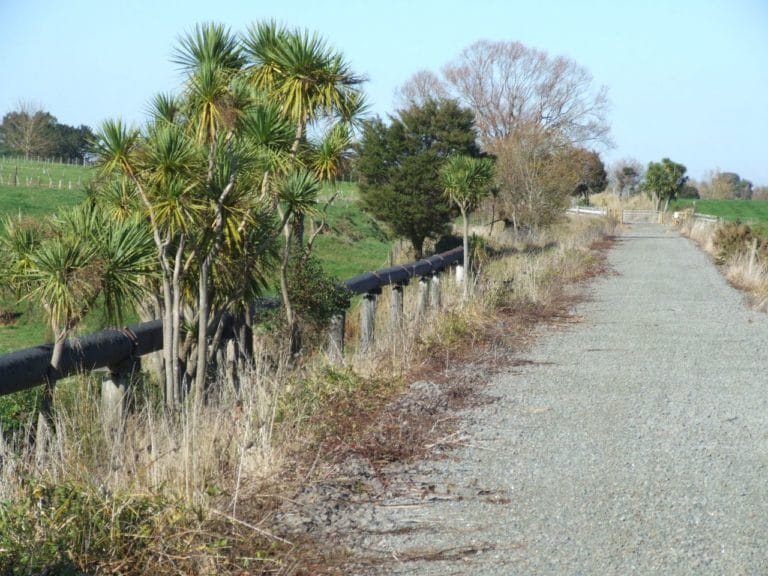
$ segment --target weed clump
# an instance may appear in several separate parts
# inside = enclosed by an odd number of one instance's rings
[[[206,561],[225,552],[227,540],[223,538],[206,539],[206,530],[192,528],[203,524],[195,511],[180,501],[169,502],[164,495],[121,492],[112,494],[87,485],[68,481],[54,483],[38,479],[27,481],[17,499],[0,503],[0,573],[11,576],[31,574],[83,574],[97,567],[105,573],[126,574],[200,572],[199,559],[190,550],[198,550]]]
[[[757,249],[758,254],[764,258],[768,255],[768,242],[751,228],[750,226],[739,221],[725,223],[714,232],[713,243],[716,262],[721,265],[733,258],[743,253],[747,253],[754,245]]]

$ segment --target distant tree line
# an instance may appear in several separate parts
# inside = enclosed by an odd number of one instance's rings
[[[622,197],[627,197],[644,192],[661,206],[661,203],[678,198],[745,200],[768,200],[768,186],[754,186],[751,181],[734,172],[721,172],[720,169],[709,172],[703,180],[691,180],[686,174],[686,167],[667,158],[658,163],[650,162],[646,168],[635,159],[623,159],[614,163],[609,169],[609,190]]]
[[[743,199],[748,200],[753,198],[753,186],[752,182],[746,179],[742,179],[737,173],[731,172],[723,172],[716,170],[708,175],[707,179],[701,182],[698,186],[701,197],[707,199]]]
[[[22,156],[27,159],[35,157],[56,158],[66,161],[83,162],[91,151],[94,139],[94,135],[90,127],[82,125],[76,127],[60,123],[52,114],[37,106],[27,103],[20,103],[17,109],[5,114],[0,125],[0,154]]]

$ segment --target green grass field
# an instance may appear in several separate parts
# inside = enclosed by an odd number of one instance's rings
[[[768,201],[756,200],[695,200],[696,212],[719,217],[729,221],[739,221],[750,224],[764,235],[768,235]],[[672,208],[685,208],[693,205],[694,200],[678,200]]]
[[[77,205],[86,197],[82,189],[93,179],[94,170],[86,166],[45,161],[25,160],[21,158],[0,156],[0,215],[13,214],[20,214],[37,217]]]
[[[39,217],[56,212],[69,207],[73,207],[80,203],[85,197],[85,193],[81,190],[64,190],[40,188],[31,188],[0,185],[0,216],[21,214],[27,216]]]
[[[28,188],[42,188],[68,190],[80,189],[84,186],[93,178],[94,172],[90,167],[75,164],[63,163],[52,160],[26,160],[20,157],[0,156],[0,185]]]
[[[318,236],[314,246],[315,253],[323,262],[328,273],[339,280],[343,280],[361,273],[386,267],[388,263],[392,242],[382,225],[360,209],[357,203],[357,184],[343,183],[339,194],[325,215],[327,230]],[[324,193],[320,196],[326,199],[331,195]]]

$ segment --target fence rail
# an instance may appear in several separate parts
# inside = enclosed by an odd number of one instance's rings
[[[716,216],[707,214],[699,213],[694,213],[693,216],[694,220],[697,221],[713,223],[720,223],[722,219]]]
[[[458,247],[446,252],[403,265],[399,265],[372,272],[367,272],[349,279],[344,282],[348,290],[355,294],[369,293],[386,285],[408,282],[412,278],[440,272],[450,265],[463,261],[463,247]]]
[[[66,343],[60,368],[55,377],[60,378],[103,368],[117,371],[141,356],[163,349],[163,331],[162,320],[154,320],[120,329],[108,329],[70,340]],[[427,278],[442,271],[449,266],[463,262],[463,248],[459,247],[449,251],[420,260],[371,272],[367,272],[344,281],[343,285],[354,294],[366,294],[366,304],[371,300],[370,295],[375,294],[385,285],[402,286],[414,277]],[[49,344],[18,350],[0,356],[0,396],[26,390],[45,383],[49,369],[53,346]]]
[[[603,216],[607,215],[608,211],[606,208],[594,207],[590,207],[576,206],[566,210],[566,212],[574,214],[585,215],[590,215]]]
[[[163,340],[161,320],[154,320],[120,329],[107,329],[68,341],[65,346],[60,368],[56,376],[61,378],[83,372],[111,366],[115,367],[133,358],[139,357],[161,349]],[[47,377],[53,348],[52,343],[19,350],[0,356],[0,396],[31,388],[44,383]]]

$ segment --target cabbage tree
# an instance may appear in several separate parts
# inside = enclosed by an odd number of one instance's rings
[[[490,193],[494,177],[494,167],[493,162],[490,158],[461,155],[454,155],[447,160],[441,169],[441,177],[446,196],[459,208],[463,222],[463,241],[465,273],[463,277],[463,298],[467,301],[469,294],[469,286],[471,270],[471,259],[469,247],[469,214],[481,199]]]

